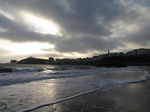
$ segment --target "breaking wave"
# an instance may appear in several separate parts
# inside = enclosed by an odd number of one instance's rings
[[[12,69],[12,72],[40,72],[44,70],[45,69]]]

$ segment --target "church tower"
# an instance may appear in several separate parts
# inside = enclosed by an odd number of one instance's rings
[[[110,53],[109,48],[108,50],[107,57],[109,57]]]
[[[108,50],[108,56],[110,53],[109,48]]]

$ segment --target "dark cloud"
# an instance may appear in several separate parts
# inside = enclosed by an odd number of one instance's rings
[[[98,51],[106,51],[108,49],[113,49],[111,48],[115,49],[119,46],[123,46],[121,47],[125,46],[120,42],[120,40],[116,38],[112,38],[104,39],[100,37],[83,37],[81,38],[77,38],[65,39],[60,42],[56,44],[56,50],[58,50],[60,52],[75,52],[86,53],[91,51],[91,52],[95,50]]]
[[[14,42],[22,42],[20,43],[27,42],[46,42],[53,43],[55,37],[57,38],[57,36],[55,36],[49,34],[50,35],[44,35],[39,33],[23,30],[25,31],[19,31],[21,32],[15,31],[9,31],[0,33],[1,37],[2,38],[10,40]]]
[[[127,40],[132,43],[134,43],[138,45],[140,45],[144,47],[146,47],[149,43],[150,45],[150,30],[149,32],[150,28],[150,23],[145,23],[147,24],[142,24],[137,31],[133,32],[134,33],[129,34]]]
[[[70,10],[69,12],[64,10],[65,7],[63,7],[59,4],[63,2],[60,2],[52,0],[36,0],[28,1],[30,0],[24,1],[20,1],[16,0],[10,1],[9,2],[6,0],[9,4],[13,4],[14,6],[16,8],[15,6],[20,7],[20,8],[31,12],[32,13],[33,13],[36,15],[40,15],[46,18],[51,19],[57,23],[60,27],[68,32],[73,32],[86,34],[95,35],[107,36],[112,34],[112,23],[110,22],[113,22],[117,19],[115,18],[119,19],[123,16],[126,17],[126,15],[130,15],[128,13],[126,14],[127,11],[126,11],[128,7],[126,7],[123,5],[117,0],[107,0],[109,1],[103,0],[96,0],[93,2],[85,0],[65,0],[68,4],[70,8]]]
[[[0,32],[0,38],[6,39],[10,40],[14,42],[36,42],[34,41],[39,42],[45,42],[53,40],[54,37],[58,37],[53,35],[48,34],[46,35],[32,31],[26,26],[20,23],[19,25],[18,23],[3,15],[0,15],[0,27],[6,30],[7,31]]]
[[[118,47],[123,47],[128,46],[128,43],[140,45],[147,45],[150,43],[149,34],[150,36],[149,29],[149,24],[150,20],[149,17],[145,17],[146,13],[149,9],[145,7],[144,3],[140,4],[141,1],[136,2],[133,0],[96,0],[92,1],[86,0],[0,0],[0,4],[1,10],[14,16],[16,20],[15,21],[4,14],[0,14],[0,27],[6,30],[6,32],[0,32],[0,38],[8,39],[14,42],[48,42],[55,45],[55,50],[61,53],[67,53],[71,52],[86,53],[90,51],[104,51],[108,48],[114,50],[120,48]],[[21,22],[21,18],[18,11],[25,11],[30,13],[37,17],[41,17],[48,20],[55,22],[60,28],[60,32],[62,35],[58,35],[42,34],[32,31],[27,25]],[[123,24],[127,25],[134,24],[140,28],[136,31],[132,32],[127,32],[123,35],[115,35],[116,33],[120,34],[119,31],[114,32],[115,26],[113,25],[121,21]],[[150,7],[147,4],[146,7]]]

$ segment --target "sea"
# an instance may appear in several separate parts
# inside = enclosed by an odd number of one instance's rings
[[[100,67],[81,65],[55,65],[21,64],[0,64],[0,68],[12,68],[12,72],[6,73],[0,73],[0,112],[25,112],[37,110],[46,106],[48,106],[48,112],[52,112],[56,111],[55,104],[68,100],[70,100],[79,96],[91,93],[92,92],[98,91],[105,88],[105,91],[112,88],[127,85],[133,83],[138,83],[147,80],[150,76],[150,66],[131,66],[119,68],[115,67]]]

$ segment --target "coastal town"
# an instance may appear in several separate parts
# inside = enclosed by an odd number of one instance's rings
[[[149,60],[150,53],[150,49],[141,48],[139,49],[135,49],[126,53],[121,52],[117,53],[119,52],[112,53],[108,50],[109,51],[105,54],[103,54],[96,56],[84,58],[70,59],[65,58],[63,59],[54,59],[53,57],[49,57],[49,59],[45,59],[35,58],[31,56],[25,59],[23,59],[19,61],[15,60],[11,60],[10,63],[27,64],[43,64],[60,65],[68,64],[71,65],[94,65],[99,66],[100,64],[98,63],[104,63],[103,59],[104,60],[106,61],[107,58],[107,60],[109,59],[113,59],[108,63],[112,63],[112,62],[114,59],[114,57],[117,57],[117,61],[115,58],[115,64],[118,60],[119,62],[121,61],[127,64],[128,65],[149,65],[150,63],[150,58]]]

